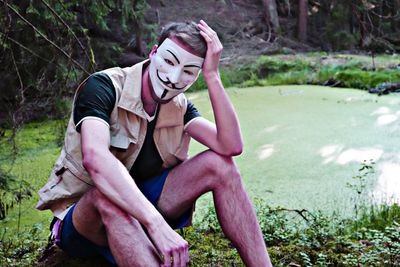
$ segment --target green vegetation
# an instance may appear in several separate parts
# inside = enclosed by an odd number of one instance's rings
[[[364,162],[348,185],[353,191],[355,205],[352,213],[348,218],[337,212],[330,213],[319,211],[288,209],[281,207],[271,207],[263,199],[255,199],[256,210],[267,246],[274,266],[329,266],[400,266],[400,207],[397,203],[392,205],[382,204],[374,204],[370,201],[366,202],[361,196],[367,194],[368,177],[374,170],[374,162]],[[233,246],[225,239],[217,221],[215,210],[210,207],[202,220],[195,224],[193,228],[187,232],[187,239],[197,244],[191,250],[192,259],[195,259],[194,266],[203,266],[211,264],[226,266],[234,263],[243,266],[238,255]],[[208,254],[210,258],[203,258],[199,256]]]
[[[358,264],[369,266],[395,266],[399,264],[400,250],[399,246],[400,238],[399,233],[400,207],[396,205],[375,205],[365,201],[375,164],[365,162],[355,174],[341,166],[339,175],[346,177],[329,186],[350,190],[349,194],[339,197],[351,199],[352,206],[350,211],[334,211],[327,209],[318,199],[319,208],[301,203],[307,210],[291,205],[276,204],[273,200],[274,194],[268,194],[266,199],[255,198],[256,209],[274,266],[287,266],[291,263],[303,266],[320,265],[354,266]],[[27,124],[16,134],[15,143],[18,152],[13,160],[12,143],[7,142],[13,133],[6,129],[0,143],[1,166],[15,181],[9,184],[15,191],[2,190],[12,197],[19,195],[21,184],[26,185],[32,197],[27,194],[20,202],[13,198],[13,208],[9,209],[6,218],[0,221],[0,266],[32,266],[41,254],[47,242],[48,228],[51,217],[50,212],[38,212],[33,208],[37,200],[36,192],[45,181],[58,155],[62,129],[65,125],[65,121],[48,121]],[[325,108],[340,106],[347,102],[345,113],[335,112],[343,118],[350,112],[362,124],[366,143],[371,143],[375,138],[368,134],[367,122],[357,115],[359,112],[368,114],[379,107],[387,105],[395,99],[389,96],[377,102],[368,98],[359,98],[358,103],[362,104],[363,112],[352,109],[353,102],[364,92],[339,89],[340,95],[324,88],[286,87],[233,89],[229,91],[241,118],[245,140],[252,140],[247,146],[247,151],[255,151],[264,144],[266,131],[261,137],[262,128],[275,126],[279,121],[266,121],[254,113],[255,109],[260,111],[267,106],[269,117],[278,118],[275,113],[280,114],[280,121],[290,122],[291,128],[290,132],[278,131],[275,136],[272,132],[268,134],[269,141],[273,143],[286,139],[289,145],[293,143],[291,132],[301,132],[306,135],[296,134],[296,138],[301,138],[305,146],[310,146],[306,134],[310,134],[317,148],[327,143],[323,139],[321,145],[312,135],[313,131],[299,130],[295,123],[304,124],[298,117],[292,118],[288,115],[301,115],[297,113],[284,114],[281,109],[287,110],[297,102],[296,110],[306,112],[309,120],[318,121],[317,117],[309,117],[316,112],[304,107],[309,107],[311,100],[320,111],[319,100]],[[218,224],[214,210],[210,208],[202,213],[199,205],[199,213],[193,227],[183,231],[191,246],[190,251],[193,266],[217,265],[226,266],[243,266],[237,253],[230,242],[225,239]],[[266,195],[257,180],[263,181],[267,172],[270,176],[267,190],[276,180],[252,154],[245,154],[237,160],[252,196],[256,196],[254,188],[258,187]],[[204,116],[210,116],[204,105],[206,92],[199,92],[192,95]],[[291,177],[288,181],[298,192],[306,189],[299,184],[306,184]],[[285,182],[283,175],[279,172],[282,168],[271,158],[268,164],[276,169],[281,182]],[[323,165],[322,169],[329,173],[329,184],[338,179],[328,165]],[[69,266],[88,266],[79,261],[69,259],[64,256],[63,260]],[[344,127],[354,134],[359,134],[344,120]],[[294,201],[303,196],[286,187],[284,191],[291,191],[290,195],[298,194]],[[331,127],[330,131],[337,137],[337,132],[345,129]],[[246,117],[247,112],[249,117],[264,123],[257,125]],[[336,117],[330,116],[330,122],[338,127]],[[316,195],[320,187],[315,187],[311,181],[307,181],[308,185],[314,187]],[[287,162],[296,163],[294,159],[283,155]],[[322,138],[326,134],[321,128],[317,134]],[[298,166],[294,171],[299,172],[307,171]],[[249,111],[245,107],[250,102],[254,103]],[[306,157],[312,157],[312,152],[306,152]],[[276,97],[280,99],[278,106],[272,104],[277,102]],[[277,188],[271,187],[276,193],[280,194]],[[305,148],[298,144],[297,149],[301,150]],[[350,94],[353,100],[346,102]],[[312,125],[305,123],[307,129]],[[286,162],[278,157],[280,163]],[[313,166],[315,172],[318,163]],[[284,167],[286,173],[290,173],[288,169]],[[302,95],[307,93],[307,100]],[[253,96],[261,101],[254,101]],[[300,89],[305,91],[298,95]]]
[[[226,47],[227,56],[235,50],[236,62],[230,63],[232,55],[222,59],[227,65],[221,69],[222,81],[226,87],[240,87],[259,86],[259,88],[231,89],[232,100],[240,113],[247,150],[237,161],[241,168],[244,182],[255,199],[256,207],[265,239],[275,266],[328,266],[400,266],[400,207],[396,205],[379,205],[369,201],[372,187],[375,164],[364,162],[356,174],[349,171],[355,168],[354,158],[342,159],[352,153],[369,152],[377,156],[376,166],[382,174],[384,165],[398,160],[396,141],[398,126],[389,120],[399,120],[399,100],[392,98],[379,98],[344,89],[339,90],[305,86],[291,87],[286,85],[322,85],[353,88],[365,90],[380,84],[400,81],[399,56],[376,56],[317,53],[295,54],[304,45],[285,38],[294,34],[294,21],[298,19],[297,4],[278,0],[278,16],[285,21],[279,33],[267,33],[265,25],[253,32],[260,20],[262,8],[255,12],[240,6],[248,15],[243,22],[229,11],[237,11],[223,1],[216,1],[216,5],[209,5],[204,14],[200,8],[185,9],[197,11],[184,16],[196,18],[205,17],[219,34]],[[36,192],[45,182],[62,146],[66,120],[47,120],[66,117],[70,104],[65,98],[71,97],[78,81],[96,70],[130,62],[132,56],[144,57],[156,41],[158,28],[176,14],[176,9],[164,9],[164,3],[126,0],[122,1],[15,1],[4,1],[0,14],[1,59],[4,64],[2,77],[3,89],[0,99],[0,124],[8,128],[0,132],[0,266],[34,266],[46,243],[51,212],[38,212],[33,208],[37,200]],[[328,50],[362,49],[368,51],[393,53],[399,49],[396,1],[367,1],[321,1],[308,4],[309,44]],[[199,204],[199,215],[193,227],[183,232],[191,245],[192,266],[214,265],[231,266],[243,265],[238,255],[219,227],[214,209]],[[199,92],[192,96],[198,98],[203,116],[212,119],[205,92]],[[276,44],[283,55],[261,56],[250,61],[251,55],[273,52],[267,46]],[[254,45],[248,56],[243,46],[228,41],[240,41],[240,36]],[[62,258],[66,266],[88,266],[87,263]],[[207,88],[202,76],[191,89],[195,91]],[[238,56],[242,54],[247,55],[246,60]],[[194,144],[192,152],[200,149]],[[34,120],[44,121],[25,124]],[[286,86],[262,88],[277,85]]]
[[[400,72],[397,65],[399,61],[399,56],[389,56],[385,55],[375,56],[372,60],[371,56],[337,54],[329,55],[325,53],[307,53],[309,54],[261,56],[248,63],[231,66],[225,66],[221,71],[222,81],[226,87],[235,86],[243,87],[258,86],[287,85],[303,85],[307,84],[320,85],[326,85],[336,87],[353,88],[365,90],[383,83],[400,82]],[[193,91],[195,91],[206,88],[203,78],[194,84]]]
[[[8,73],[2,72],[3,81],[2,92],[0,96],[0,125],[18,127],[25,122],[40,119],[44,117],[61,118],[63,114],[59,108],[59,100],[65,97],[71,97],[79,82],[95,71],[116,65],[123,52],[129,47],[140,57],[144,55],[143,35],[148,36],[149,43],[153,45],[155,30],[155,25],[149,22],[144,23],[145,11],[148,7],[147,1],[117,1],[105,0],[95,2],[91,1],[84,2],[75,0],[69,1],[21,1],[1,1],[3,7],[0,11],[0,36],[2,40],[0,47],[1,60],[4,70],[8,69]]]
[[[327,215],[321,212],[309,212],[305,210],[289,210],[282,208],[273,208],[266,205],[264,201],[258,201],[257,206],[257,212],[272,261],[275,266],[288,266],[292,263],[298,266],[398,266],[400,262],[400,236],[398,219],[400,215],[398,205],[386,206],[388,205],[364,207],[365,216],[356,220],[344,219],[339,217],[335,214]],[[191,248],[191,255],[194,266],[206,266],[210,264],[214,265],[231,266],[234,261],[239,266],[243,266],[238,255],[231,244],[226,240],[217,223],[214,210],[210,209],[202,221],[186,232],[187,238],[190,244],[194,244]],[[373,216],[366,216],[378,208],[381,218],[385,223],[379,226],[372,224],[370,220]],[[396,215],[397,221],[390,216],[386,216],[388,212]]]

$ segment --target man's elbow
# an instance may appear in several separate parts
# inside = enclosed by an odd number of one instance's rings
[[[83,167],[87,170],[89,174],[93,174],[97,169],[98,162],[101,162],[100,158],[99,160],[100,153],[94,148],[87,148],[82,150],[82,163]]]
[[[239,146],[237,147],[231,151],[230,155],[231,157],[241,155],[243,151],[243,146]]]
[[[235,145],[230,147],[229,149],[224,150],[224,152],[222,154],[225,156],[232,157],[237,156],[241,154],[242,154],[243,150],[243,144],[241,143],[239,143]]]

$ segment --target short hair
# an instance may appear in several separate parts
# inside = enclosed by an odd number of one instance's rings
[[[199,55],[204,58],[206,54],[207,50],[207,44],[204,39],[200,34],[200,30],[195,22],[191,21],[185,22],[174,22],[166,24],[162,29],[159,37],[158,44],[160,46],[166,38],[172,37],[176,37],[181,41],[186,44],[192,49]]]

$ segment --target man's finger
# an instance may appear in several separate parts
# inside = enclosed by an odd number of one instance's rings
[[[203,37],[207,43],[211,43],[212,41],[212,40],[205,32],[201,31],[200,32],[200,33]]]
[[[175,267],[181,267],[180,253],[179,249],[177,250],[176,248],[173,252],[173,259],[172,266]]]
[[[216,33],[205,21],[201,20],[200,21],[200,26],[205,27],[203,28],[207,29],[207,33],[208,32],[212,35],[217,35]]]
[[[201,25],[210,29],[212,28],[203,20],[200,20],[200,25]]]
[[[185,248],[187,247],[182,247],[180,250],[180,266],[186,266],[186,250]]]
[[[204,31],[211,36],[215,36],[216,34],[216,32],[207,25],[197,24],[199,28],[200,29]]]
[[[168,267],[172,266],[171,265],[171,257],[170,253],[166,253],[164,254],[163,255],[164,259],[163,266]]]
[[[189,246],[186,246],[185,249],[185,254],[184,252],[185,257],[185,261],[183,261],[187,264],[188,264],[190,260],[189,253]]]

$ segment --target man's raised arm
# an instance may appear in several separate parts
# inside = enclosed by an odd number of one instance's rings
[[[210,148],[212,150],[222,155],[229,156],[234,156],[242,153],[243,147],[243,141],[241,135],[239,122],[233,106],[223,86],[219,73],[219,62],[223,47],[215,31],[210,28],[202,19],[198,25],[200,32],[207,44],[207,51],[205,60],[203,66],[203,75],[207,84],[214,115],[215,125],[204,118],[199,118],[190,123],[185,130],[196,140]]]

